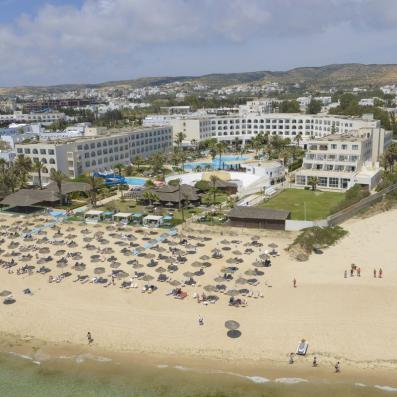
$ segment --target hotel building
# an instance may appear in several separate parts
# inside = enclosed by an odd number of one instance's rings
[[[104,135],[84,137],[80,137],[73,139],[61,139],[56,142],[44,142],[21,144],[15,144],[16,153],[30,158],[34,161],[39,159],[44,165],[42,172],[42,183],[47,185],[52,169],[61,171],[70,178],[75,178],[85,173],[110,170],[118,163],[130,164],[137,155],[146,158],[156,152],[163,152],[167,153],[172,149],[173,141],[172,127],[153,127],[133,130],[118,131],[113,133],[107,131]],[[38,180],[38,173],[31,172],[32,182],[36,184]]]

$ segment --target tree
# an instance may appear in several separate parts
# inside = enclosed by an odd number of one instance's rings
[[[91,203],[94,208],[96,207],[97,201],[97,193],[99,186],[99,178],[94,177],[96,176],[91,175],[88,179],[87,181],[90,186],[90,189],[89,194]]]
[[[144,159],[139,155],[136,155],[133,160],[133,164],[137,167],[137,171],[140,172],[140,166],[144,163]]]
[[[153,202],[159,200],[159,196],[153,192],[149,190],[147,191],[145,191],[143,195],[144,199],[149,202],[149,205],[152,205]]]
[[[322,102],[318,100],[312,99],[311,100],[306,111],[307,114],[316,114],[320,112],[321,112],[322,106]]]
[[[218,142],[216,146],[217,153],[219,156],[219,167],[218,167],[220,170],[221,166],[222,154],[225,152],[226,146],[224,142]]]
[[[289,100],[286,100],[282,101],[279,107],[279,109],[281,113],[299,113],[300,111],[300,107],[299,103],[295,100],[287,101]]]
[[[308,178],[308,185],[311,186],[313,191],[315,191],[319,181],[317,177],[313,177],[313,176]]]
[[[299,146],[301,141],[303,140],[302,134],[300,132],[299,134],[295,136],[294,141],[296,142],[297,146]]]
[[[32,167],[33,171],[37,172],[39,181],[39,186],[41,190],[42,188],[42,177],[41,173],[43,168],[44,168],[44,165],[41,160],[35,159]]]
[[[121,163],[116,163],[118,164],[114,165],[114,168],[116,168],[118,172],[118,175],[121,176],[122,176],[122,171],[125,167],[125,165]]]
[[[50,179],[57,184],[58,192],[60,199],[60,204],[63,204],[64,202],[64,198],[62,190],[62,184],[67,178],[65,174],[58,170],[53,169],[51,170]]]
[[[23,155],[18,155],[17,158],[14,163],[16,174],[20,183],[21,183],[21,186],[24,186],[26,182],[28,174],[32,169],[32,163],[30,158],[26,157]]]
[[[164,155],[158,152],[157,152],[155,153],[154,153],[150,156],[149,161],[150,163],[154,174],[156,174],[163,170],[164,162],[165,164],[165,159]]]
[[[176,135],[175,140],[176,141],[174,141],[178,148],[179,149],[181,148],[181,144],[182,144],[186,137],[186,134],[182,132],[178,132]]]
[[[210,190],[212,194],[212,202],[214,206],[216,203],[216,196],[217,190],[216,186],[218,181],[218,177],[214,175],[211,175],[210,178],[211,188]]]
[[[181,188],[181,179],[179,178],[175,180],[175,185],[178,186],[178,208],[181,213],[183,223],[185,220],[183,204],[182,199],[183,201],[183,196]]]

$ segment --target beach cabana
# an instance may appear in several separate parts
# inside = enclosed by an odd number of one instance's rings
[[[132,222],[133,215],[132,213],[128,213],[121,212],[114,214],[112,218],[114,222],[118,222],[124,224],[128,224],[131,220]]]
[[[285,230],[285,224],[287,219],[290,219],[290,211],[278,209],[251,207],[237,206],[232,209],[227,215],[230,225],[240,227],[263,228],[281,230]]]
[[[162,216],[150,215],[148,215],[143,218],[143,225],[145,226],[160,227],[164,222],[164,217]]]
[[[140,223],[142,221],[143,215],[142,213],[133,213],[132,215],[132,219],[134,223]]]
[[[89,210],[84,214],[84,218],[86,223],[96,223],[104,219],[104,211],[96,210]]]
[[[170,226],[172,225],[173,217],[172,215],[165,215],[163,218],[164,225],[166,226]]]

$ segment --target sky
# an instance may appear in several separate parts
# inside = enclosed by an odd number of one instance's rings
[[[91,83],[151,76],[201,75],[211,73],[242,72],[264,70],[284,70],[304,66],[318,66],[336,63],[397,63],[397,0],[0,0],[0,86],[45,85],[72,83]]]

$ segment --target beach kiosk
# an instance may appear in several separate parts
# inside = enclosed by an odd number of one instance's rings
[[[115,214],[114,214],[112,218],[114,222],[120,223],[125,225],[132,221],[132,213],[128,213],[120,212]]]
[[[164,218],[163,216],[153,215],[148,215],[143,218],[143,226],[154,227],[160,227],[164,222]]]
[[[143,216],[143,214],[141,213],[133,213],[132,216],[133,223],[141,223]]]
[[[172,226],[173,216],[169,214],[168,214],[163,217],[163,222],[164,226]]]
[[[89,210],[84,214],[84,218],[86,223],[96,223],[104,219],[104,211],[96,210]]]

